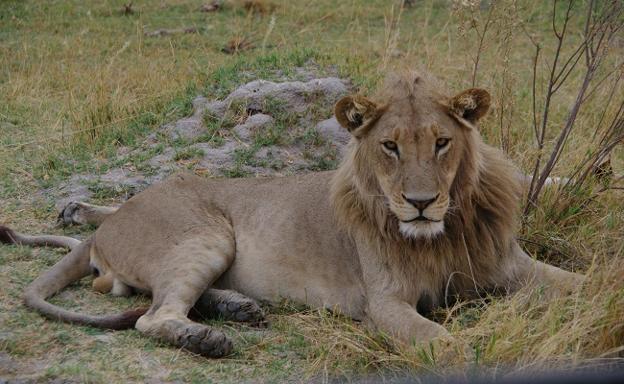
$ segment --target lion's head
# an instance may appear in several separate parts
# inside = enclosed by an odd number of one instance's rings
[[[481,160],[479,133],[474,124],[487,112],[490,102],[490,95],[483,89],[469,89],[453,97],[446,97],[439,93],[433,80],[414,73],[389,78],[374,101],[360,95],[344,97],[336,104],[335,113],[338,122],[353,135],[346,167],[354,169],[351,175],[343,173],[337,177],[351,178],[362,198],[382,201],[388,209],[378,208],[373,214],[379,225],[388,226],[388,216],[395,216],[394,224],[405,238],[434,238],[445,231],[445,222],[456,206],[459,195],[466,195],[460,189],[469,189],[476,184]]]

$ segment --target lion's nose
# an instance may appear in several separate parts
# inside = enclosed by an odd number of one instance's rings
[[[421,213],[439,197],[439,193],[432,197],[427,197],[423,198],[422,196],[414,197],[409,197],[402,193],[402,197],[409,203],[419,210]]]

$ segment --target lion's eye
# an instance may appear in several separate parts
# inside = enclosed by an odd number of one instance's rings
[[[389,141],[386,141],[382,142],[382,145],[388,150],[394,152],[398,154],[398,147],[396,143],[388,140]]]
[[[450,142],[450,139],[448,138],[438,138],[436,141],[436,151],[439,151],[447,147]]]

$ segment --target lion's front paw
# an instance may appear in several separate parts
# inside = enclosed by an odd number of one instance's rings
[[[473,349],[467,344],[451,335],[444,327],[437,325],[428,329],[425,336],[418,340],[414,340],[413,345],[419,349],[422,359],[427,362],[438,365],[441,364],[454,364],[474,360],[474,354]]]
[[[434,339],[431,343],[433,353],[434,355],[434,361],[439,364],[455,364],[474,360],[475,356],[473,348],[465,342],[454,337],[449,334],[448,336]]]
[[[579,290],[585,282],[586,276],[575,273],[559,270],[557,274],[553,274],[550,281],[545,284],[544,296],[548,300],[565,297]]]
[[[219,358],[228,355],[232,352],[233,345],[230,339],[222,332],[200,324],[192,324],[179,329],[176,339],[176,345],[197,354],[212,358]]]
[[[474,351],[469,345],[455,338],[449,334],[433,339],[427,342],[418,344],[417,347],[420,348],[420,353],[423,360],[432,364],[438,365],[461,364],[461,363],[474,360]]]

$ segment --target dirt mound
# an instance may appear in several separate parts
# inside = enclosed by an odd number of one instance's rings
[[[57,207],[62,207],[68,202],[110,197],[127,198],[175,171],[185,169],[210,177],[230,177],[283,175],[335,168],[340,153],[349,140],[349,134],[339,126],[332,114],[335,102],[349,92],[349,82],[335,77],[326,77],[294,81],[275,82],[264,80],[254,80],[237,88],[222,100],[209,100],[200,95],[193,100],[193,113],[189,116],[163,126],[147,137],[139,147],[134,149],[123,147],[118,150],[118,158],[110,162],[108,171],[102,175],[88,174],[74,175],[68,182],[49,192],[56,199]]]

